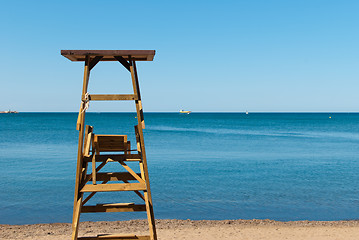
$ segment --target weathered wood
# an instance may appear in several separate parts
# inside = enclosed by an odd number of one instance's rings
[[[104,57],[100,60],[103,61],[119,61],[114,57],[116,56],[120,56],[124,58],[125,60],[129,60],[130,55],[132,59],[136,61],[152,61],[154,57],[155,53],[155,50],[61,50],[61,55],[62,55],[72,61],[85,61],[86,56],[102,56]]]
[[[136,100],[136,96],[133,94],[90,94],[89,97],[91,101],[119,101]]]
[[[133,204],[99,204],[92,206],[83,206],[81,212],[84,213],[103,212],[129,212],[142,211],[146,211],[146,206],[143,204],[137,204],[131,203]]]
[[[101,184],[93,185],[89,184],[84,186],[81,190],[81,192],[103,192],[122,191],[129,191],[140,190],[138,191],[146,190],[146,184],[140,183],[121,183],[119,184]]]

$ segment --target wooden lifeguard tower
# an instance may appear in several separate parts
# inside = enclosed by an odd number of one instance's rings
[[[145,128],[143,114],[139,84],[136,66],[136,61],[152,61],[155,54],[155,50],[62,50],[60,54],[72,61],[84,61],[85,65],[80,109],[77,122],[77,128],[79,134],[74,204],[72,230],[72,240],[80,239],[95,240],[93,239],[120,240],[131,240],[135,239],[146,240],[157,240],[153,209],[145,149],[143,134],[143,129]],[[85,125],[85,115],[89,101],[102,101],[104,100],[131,100],[135,101],[138,123],[135,127],[136,145],[136,149],[132,150],[126,135],[113,135],[95,134],[92,126]],[[80,213],[107,212],[134,212],[137,211],[146,211],[149,227],[149,236],[141,236],[132,234],[126,235],[99,235],[92,237],[78,237]],[[88,93],[89,78],[91,69],[100,61],[117,61],[130,72],[132,80],[133,94],[92,94]],[[97,192],[115,192],[117,191],[132,191],[145,202],[144,204],[126,203],[117,203],[89,205],[87,203]],[[116,162],[120,164],[120,169],[125,171],[113,172],[104,172],[100,171],[105,165],[112,162]],[[136,173],[133,169],[128,166],[125,162],[138,162],[140,173]]]

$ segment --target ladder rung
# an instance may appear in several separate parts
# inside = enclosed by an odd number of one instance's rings
[[[102,172],[100,173],[96,173],[96,180],[99,181],[124,181],[122,180],[128,181],[135,180],[137,179],[128,172],[113,172],[115,173],[107,172]],[[85,176],[88,177],[92,177],[92,174],[89,174]],[[141,177],[141,174],[139,173],[136,174],[140,177]]]
[[[118,207],[123,206],[121,207],[125,206],[129,206],[136,205],[132,202],[130,203],[110,203],[100,204],[96,204],[96,206],[101,206],[108,207],[113,206],[111,207],[116,206]]]
[[[96,237],[80,237],[76,239],[81,240],[97,240],[101,239],[112,240],[146,240],[150,240],[150,236],[136,235],[130,234],[132,235],[99,235]]]
[[[138,100],[138,98],[133,94],[91,94],[90,93],[89,98],[92,102],[93,100],[97,101],[110,100]]]
[[[146,211],[146,207],[144,204],[124,203],[116,203],[114,204],[99,204],[92,206],[83,206],[81,210],[82,213],[103,212],[129,212],[142,211]]]
[[[110,161],[141,161],[141,155],[139,154],[125,154],[127,155],[121,154],[108,154],[106,155],[96,155],[95,160],[97,162],[103,162],[107,160]],[[86,162],[91,162],[92,160],[92,156],[87,157],[86,155],[84,158],[85,163]]]
[[[85,185],[81,190],[81,192],[101,192],[120,191],[131,191],[142,190],[146,190],[146,184],[140,183],[122,183],[118,184],[96,184],[98,185],[89,184]]]

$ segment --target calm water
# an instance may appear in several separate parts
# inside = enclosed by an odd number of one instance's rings
[[[145,137],[155,214],[156,218],[199,219],[263,219],[268,218],[278,220],[328,220],[359,219],[359,114],[271,114],[195,113],[188,115],[182,115],[175,113],[146,113],[145,117],[146,123]],[[0,114],[0,224],[22,224],[46,222],[71,222],[72,214],[78,133],[75,129],[77,113],[20,113],[20,114]],[[137,122],[133,113],[89,113],[86,121],[95,127],[95,133],[123,133],[128,134],[133,143],[133,125]],[[135,218],[146,218],[145,213],[108,213],[106,214],[82,214],[81,220],[117,220]],[[127,198],[136,199],[136,195],[123,195],[116,193],[106,193],[95,196],[93,202],[128,202]]]

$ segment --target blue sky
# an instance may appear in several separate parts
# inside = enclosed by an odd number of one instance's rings
[[[359,111],[358,97],[359,85],[359,1],[304,0],[300,1],[277,0],[217,1],[13,1],[0,1],[0,46],[1,50],[0,67],[0,111],[10,109],[21,111],[79,111],[84,63],[71,62],[60,55],[60,49],[156,49],[154,62],[139,62],[138,67],[143,103],[145,112],[158,111],[177,111],[182,108],[197,111],[234,112],[242,111],[267,112]],[[130,76],[119,63],[100,63],[92,70],[89,93],[131,93]],[[133,103],[90,103],[90,111],[134,111]]]

